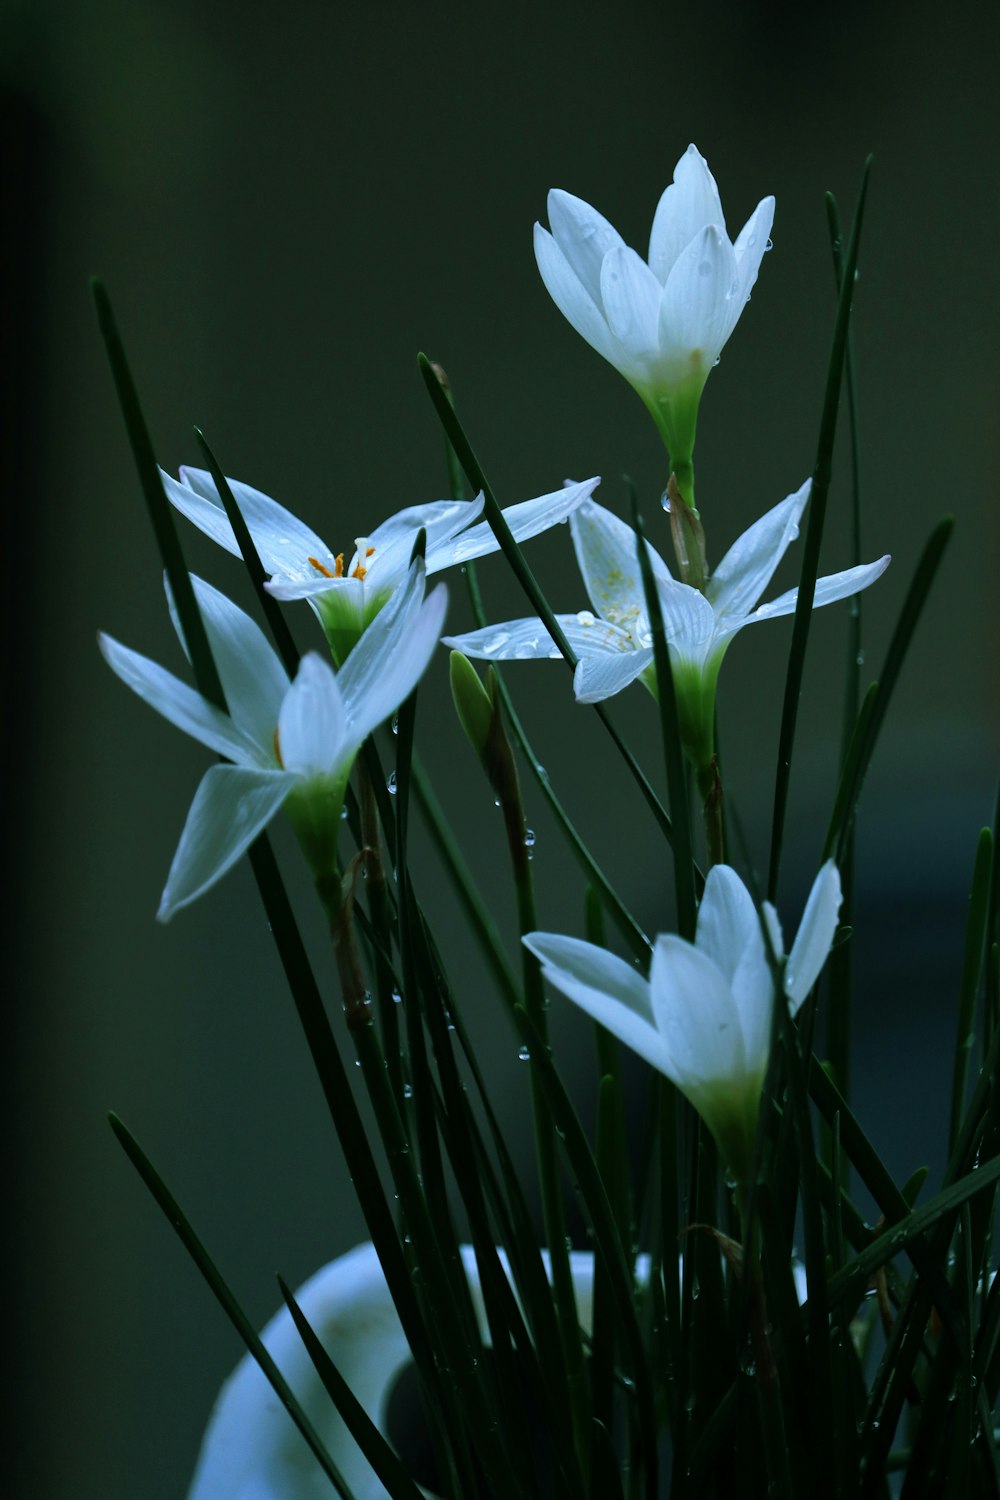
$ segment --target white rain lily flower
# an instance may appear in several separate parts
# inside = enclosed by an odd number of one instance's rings
[[[485,505],[482,494],[470,502],[444,500],[408,507],[381,523],[369,535],[356,538],[350,561],[345,564],[343,551],[337,555],[308,527],[283,506],[249,485],[230,479],[228,483],[249,530],[265,571],[270,575],[267,590],[279,600],[307,599],[324,625],[336,661],[341,661],[405,577],[419,530],[426,530],[425,564],[428,575],[498,550],[498,544],[487,522],[475,525]],[[208,471],[182,466],[179,481],[160,470],[166,493],[174,506],[229,552],[239,557],[239,547],[212,476]],[[505,509],[503,515],[516,541],[528,540],[566,518],[600,483],[596,477]]]
[[[572,326],[634,386],[655,419],[670,453],[685,501],[694,504],[683,474],[693,452],[698,405],[705,382],[737,322],[754,285],[772,226],[775,199],[766,196],[758,205],[734,243],[729,239],[717,186],[704,158],[692,143],[676,165],[672,184],[662,194],[653,220],[647,261],[627,245],[608,221],[587,203],[561,190],[551,190],[547,202],[551,233],[536,223],[533,240],[539,269],[550,295]]]
[[[293,683],[258,626],[222,594],[200,579],[191,578],[229,708],[226,714],[154,662],[102,634],[98,644],[115,673],[160,714],[230,762],[210,768],[198,787],[169,873],[157,916],[164,922],[215,884],[244,852],[281,806],[285,806],[316,875],[334,871],[340,810],[353,761],[364,740],[407,698],[428,664],[443,625],[448,593],[442,585],[424,600],[424,568],[417,559],[400,587],[338,673],[315,652],[303,657]],[[173,621],[183,644],[179,621]]]
[[[711,763],[716,682],[723,657],[730,642],[745,625],[793,613],[799,593],[795,587],[766,604],[756,604],[797,532],[810,490],[809,480],[743,532],[711,574],[703,592],[673,578],[661,556],[647,543],[665,626],[685,749],[696,768],[704,769]],[[632,528],[594,501],[587,501],[569,518],[574,547],[592,609],[556,617],[578,659],[573,681],[577,701],[589,703],[609,698],[640,677],[655,694],[652,639],[637,553],[637,537]],[[499,660],[560,657],[559,649],[537,617],[494,625],[462,635],[445,637],[445,643],[471,657]],[[826,605],[867,588],[884,572],[891,558],[887,554],[877,561],[817,579],[813,607]]]
[[[188,1500],[329,1500],[331,1485],[256,1362],[247,1354],[222,1389],[204,1438]],[[295,1293],[296,1301],[363,1408],[383,1436],[388,1438],[390,1399],[397,1381],[412,1357],[373,1244],[361,1244],[320,1270]],[[356,1500],[387,1500],[388,1494],[339,1416],[320,1379],[287,1309],[283,1307],[266,1326],[261,1336]],[[588,1330],[592,1324],[593,1254],[576,1251],[569,1256],[581,1324]],[[462,1245],[461,1259],[485,1344],[489,1345],[489,1331],[474,1250]],[[648,1257],[639,1257],[638,1279],[649,1279]],[[499,1252],[505,1271],[510,1275],[506,1254]]]
[[[586,941],[548,933],[531,933],[523,941],[542,963],[545,979],[671,1080],[706,1121],[738,1182],[747,1180],[770,1044],[775,989],[758,914],[743,882],[731,867],[719,863],[710,870],[698,914],[694,944],[669,933],[656,938],[648,981],[629,963]],[[793,1016],[808,996],[830,952],[842,896],[838,868],[829,860],[817,875],[783,973],[785,996]],[[776,910],[766,901],[762,907],[777,960],[784,961],[783,939]]]

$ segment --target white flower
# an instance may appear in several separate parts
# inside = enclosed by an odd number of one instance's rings
[[[798,595],[797,587],[762,605],[756,604],[797,531],[810,489],[809,482],[774,507],[739,537],[709,577],[704,593],[673,578],[665,562],[647,542],[666,632],[685,747],[695,766],[706,767],[711,760],[715,692],[719,669],[728,644],[745,625],[794,612]],[[592,609],[556,617],[578,659],[573,681],[577,700],[588,703],[612,697],[640,676],[655,691],[652,641],[638,559],[636,533],[595,501],[586,501],[570,519],[574,547]],[[469,656],[497,660],[559,657],[561,653],[539,620],[530,618],[490,626],[463,635],[446,637],[444,642]],[[813,607],[825,605],[865,589],[883,573],[890,560],[888,554],[877,561],[817,579]]]
[[[340,810],[354,757],[364,740],[410,694],[428,663],[443,624],[448,594],[441,585],[424,601],[424,566],[415,560],[404,582],[337,674],[317,653],[304,655],[293,683],[257,625],[222,594],[200,579],[191,578],[229,708],[225,714],[160,666],[102,634],[98,643],[115,674],[166,718],[231,763],[210,768],[199,785],[174,857],[157,916],[164,921],[213,886],[234,863],[282,805],[286,807],[316,874],[333,870]],[[173,622],[184,645],[176,613]]]
[[[551,190],[548,199],[549,232],[536,223],[534,234],[536,259],[549,294],[575,329],[631,382],[655,418],[677,469],[691,458],[699,397],[708,375],[733,330],[754,285],[773,221],[774,197],[763,198],[733,244],[728,236],[718,190],[705,160],[692,143],[676,165],[673,182],[662,194],[653,220],[647,262],[626,245],[615,229],[592,207],[562,190]],[[694,502],[682,485],[685,500]]]
[[[473,525],[483,511],[483,495],[469,502],[444,500],[406,508],[377,526],[369,535],[356,538],[350,561],[345,564],[344,553],[336,554],[307,526],[277,502],[248,485],[229,479],[228,483],[270,579],[266,586],[280,600],[308,599],[323,624],[337,660],[342,661],[359,636],[406,577],[413,546],[421,527],[426,531],[425,565],[428,575],[496,551],[498,544],[487,522]],[[160,470],[165,490],[173,505],[230,553],[240,556],[239,547],[210,472],[182,466],[180,482]],[[507,508],[503,513],[516,541],[524,541],[566,519],[576,506],[591,496],[600,479],[594,478]]]
[[[655,942],[648,981],[630,964],[589,942],[549,933],[530,933],[523,941],[542,963],[545,979],[671,1080],[706,1121],[739,1182],[747,1180],[763,1083],[769,1056],[774,990],[759,918],[747,889],[731,867],[715,864],[707,877],[693,945],[675,935],[660,935]],[[812,989],[831,947],[841,900],[840,874],[831,860],[817,874],[784,973],[784,990],[793,1015]],[[784,959],[783,939],[776,911],[765,901],[763,909],[777,960]]]
[[[331,1486],[257,1364],[248,1353],[224,1385],[206,1431],[188,1500],[330,1500]],[[323,1268],[295,1293],[296,1301],[362,1407],[384,1437],[388,1435],[389,1396],[412,1357],[373,1244],[361,1244]],[[334,1407],[285,1307],[266,1326],[261,1337],[357,1500],[385,1500],[388,1495]],[[570,1264],[581,1322],[586,1330],[592,1325],[593,1254],[572,1251]],[[489,1333],[474,1251],[471,1246],[461,1246],[462,1261],[484,1342],[489,1345]],[[648,1278],[648,1257],[641,1257],[636,1276]],[[499,1252],[505,1271],[510,1275],[505,1253]]]

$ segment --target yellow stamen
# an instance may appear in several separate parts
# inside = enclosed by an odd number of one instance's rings
[[[327,578],[332,578],[336,576],[340,576],[340,568],[335,575],[315,557],[309,556],[307,560],[313,568],[323,576]]]
[[[359,563],[352,572],[351,577],[358,579],[359,581],[364,579],[368,570],[363,565]]]
[[[365,553],[366,558],[371,556],[376,550],[374,546],[368,546]]]

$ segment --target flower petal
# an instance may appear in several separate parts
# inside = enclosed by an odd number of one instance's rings
[[[663,1071],[664,1049],[654,1024],[648,983],[633,966],[604,949],[580,940],[556,934],[536,932],[525,936],[522,941],[541,962],[545,980],[654,1066]]]
[[[738,268],[740,296],[744,305],[757,278],[761,261],[769,243],[769,237],[773,223],[775,203],[773,196],[768,196],[759,203],[740,233],[734,245],[734,252]]]
[[[724,233],[712,224],[699,232],[679,256],[668,276],[661,298],[659,330],[663,366],[678,379],[707,374],[732,330],[734,301],[738,296],[738,277],[734,252]],[[737,317],[743,302],[736,301]]]
[[[888,554],[873,563],[858,566],[817,580],[812,608],[818,608],[852,595],[868,587],[884,573],[892,557]],[[797,586],[769,603],[761,606],[748,616],[746,623],[750,623],[794,613],[799,592]]]
[[[648,636],[644,594],[638,560],[637,536],[633,529],[598,503],[588,500],[570,516],[570,528],[577,560],[589,598],[595,610],[606,620],[632,633],[638,645],[644,630]],[[669,569],[647,541],[647,547],[654,574],[658,580],[670,578]]]
[[[840,876],[836,864],[831,859],[823,865],[814,882],[785,968],[785,989],[790,1001],[793,1014],[808,996],[828,956],[835,932],[842,897]]]
[[[734,542],[712,574],[706,593],[718,619],[727,625],[742,621],[751,611],[770,580],[789,545],[798,536],[800,520],[811,491],[811,480],[806,480],[800,488],[773,507],[754,523]]]
[[[424,600],[424,567],[418,559],[412,564],[406,584],[398,590],[369,626],[346,660],[339,679],[349,717],[351,743],[356,747],[410,695],[425,670],[440,638],[447,606],[447,589],[442,583]]]
[[[98,637],[99,646],[106,661],[120,679],[169,721],[204,745],[238,764],[251,765],[260,764],[260,750],[232,722],[229,717],[210,704],[199,694],[154,662],[102,633]]]
[[[516,542],[522,542],[569,518],[582,503],[588,500],[600,481],[598,476],[583,482],[564,485],[557,491],[506,508],[501,512]],[[428,573],[498,550],[499,545],[487,521],[469,529],[435,549],[433,554],[428,550]]]
[[[284,769],[300,777],[323,776],[335,773],[346,757],[349,746],[348,713],[336,675],[328,663],[314,651],[302,656],[295,679],[281,706],[277,725],[280,753]]]
[[[745,1079],[747,1070],[743,1033],[732,990],[722,972],[707,954],[671,933],[657,937],[650,972],[650,992],[656,1025],[666,1045],[669,1067],[664,1069],[699,1109],[703,1086],[726,1080],[737,1085]]]
[[[285,578],[287,584],[300,583],[309,590],[323,574],[308,561],[311,556],[332,576],[335,570],[335,559],[329,548],[315,533],[288,510],[261,492],[239,481],[226,479],[239,507],[266,572]],[[239,556],[239,548],[213,479],[207,471],[182,466],[180,483],[161,470],[161,477],[171,503],[204,532],[233,554]]]
[[[553,189],[548,194],[547,205],[550,228],[555,242],[575,276],[596,307],[601,308],[601,268],[608,251],[624,246],[621,236],[601,214],[583,200],[559,189]]]
[[[697,916],[696,947],[711,959],[727,980],[731,982],[748,949],[753,950],[766,973],[766,964],[758,914],[746,886],[734,870],[726,864],[715,864],[709,872]]]
[[[600,291],[604,312],[611,330],[633,363],[634,374],[650,373],[659,353],[659,307],[661,292],[660,284],[647,265],[633,249],[623,245],[609,251],[602,264],[600,276]]]
[[[256,623],[224,595],[206,582],[191,574],[191,580],[224,692],[229,715],[235,725],[257,746],[263,765],[273,761],[273,737],[281,704],[291,682],[275,652]],[[188,655],[173,595],[165,574],[164,580],[172,622],[183,647]]]
[[[175,912],[204,893],[227,872],[280,807],[294,783],[294,778],[281,771],[231,766],[213,766],[203,777],[191,806],[171,867],[157,914],[159,921],[167,922]]]
[[[548,231],[536,223],[534,230],[534,249],[539,271],[550,296],[573,327],[589,344],[620,370],[628,365],[624,353],[610,332],[602,310],[581,283],[563,252]]]
[[[442,643],[475,658],[495,660],[561,659],[562,653],[537,616],[523,619],[492,625],[461,635],[444,637]],[[556,618],[574,653],[581,658],[592,653],[620,655],[633,652],[633,643],[628,633],[599,619],[588,610],[572,614],[557,614]]]
[[[639,648],[617,655],[580,656],[574,674],[574,692],[577,702],[588,704],[604,700],[625,689],[653,664],[653,648]]]
[[[655,213],[649,241],[649,265],[661,286],[665,283],[680,254],[706,225],[713,224],[725,233],[725,220],[717,186],[705,160],[692,143],[675,166],[673,181],[662,194]]]

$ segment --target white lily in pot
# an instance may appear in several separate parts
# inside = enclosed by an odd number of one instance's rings
[[[336,661],[343,662],[351,648],[405,578],[419,531],[426,531],[425,566],[428,575],[494,552],[499,546],[487,522],[477,523],[485,501],[481,494],[469,502],[445,500],[405,508],[376,526],[369,535],[356,538],[349,562],[343,552],[336,554],[313,530],[277,502],[247,484],[227,479],[269,579],[266,589],[280,600],[307,599],[322,623]],[[182,466],[179,482],[161,469],[161,478],[170,502],[205,533],[235,556],[241,552],[212,476],[207,470]],[[528,540],[567,518],[596,488],[600,479],[595,477],[505,509],[503,515],[516,541]]]
[[[598,946],[569,936],[538,932],[527,935],[523,941],[541,962],[545,980],[670,1079],[705,1120],[738,1183],[747,1182],[770,1044],[775,988],[757,911],[743,882],[731,867],[718,863],[709,872],[699,910],[694,944],[670,933],[656,937],[648,980],[635,967]],[[797,934],[783,971],[784,995],[793,1016],[809,994],[827,958],[836,929],[842,888],[836,866],[831,860],[822,867],[813,884]],[[762,907],[778,964],[786,959],[776,910],[766,901]]]
[[[728,645],[745,625],[794,613],[799,591],[795,587],[766,604],[756,603],[797,532],[810,490],[809,480],[743,532],[709,576],[704,592],[673,578],[666,563],[647,541],[667,638],[683,742],[689,758],[699,770],[710,765],[713,749],[715,695],[719,670]],[[638,560],[636,535],[632,528],[594,501],[587,501],[569,519],[578,564],[593,609],[555,616],[577,658],[573,688],[578,702],[591,703],[613,696],[639,678],[655,693],[652,638]],[[467,656],[491,660],[558,659],[561,653],[540,621],[533,617],[494,625],[445,639],[445,643]],[[887,554],[876,561],[817,579],[814,609],[849,596],[871,585],[886,569],[891,558]]]
[[[226,714],[156,663],[103,634],[98,638],[102,653],[116,674],[159,713],[230,763],[212,767],[200,782],[173,860],[157,915],[163,922],[212,887],[236,861],[281,807],[286,808],[315,875],[327,875],[334,869],[341,808],[351,767],[362,743],[412,691],[428,663],[443,624],[448,594],[442,584],[425,600],[423,564],[417,558],[399,588],[337,674],[316,652],[304,655],[293,683],[259,627],[224,595],[200,579],[191,578],[229,708]],[[179,622],[172,610],[176,630],[184,644]]]
[[[671,456],[681,494],[688,506],[694,506],[692,463],[698,407],[705,382],[740,317],[755,282],[773,222],[774,198],[763,198],[734,242],[729,239],[717,186],[704,158],[692,143],[676,165],[673,180],[661,196],[653,220],[647,261],[627,245],[610,223],[587,203],[562,190],[551,190],[547,202],[551,232],[536,223],[534,242],[539,271],[551,296],[573,327],[633,385],[655,420]]]

